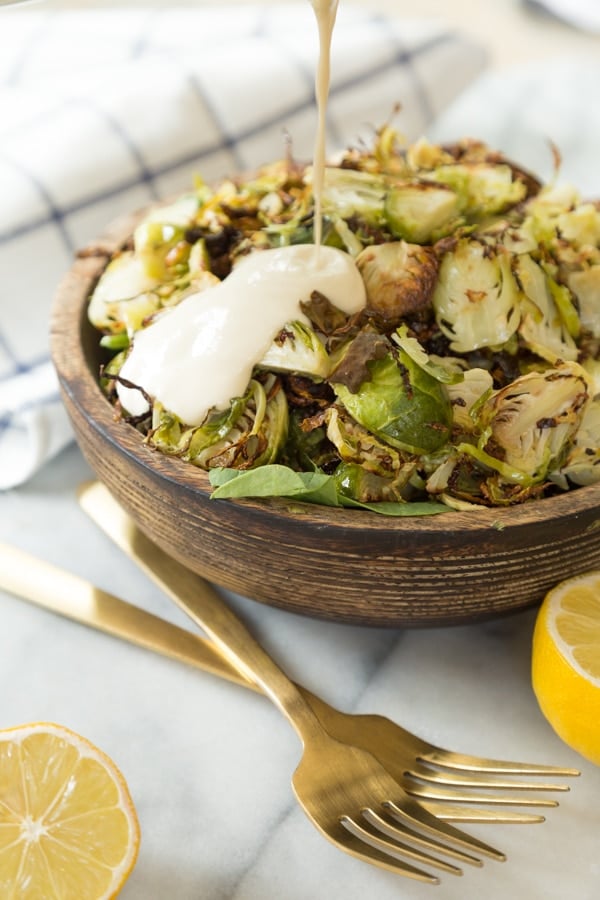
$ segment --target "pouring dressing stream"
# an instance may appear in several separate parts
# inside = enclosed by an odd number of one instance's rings
[[[200,425],[211,408],[223,409],[246,390],[252,371],[286,323],[295,320],[307,321],[300,308],[300,302],[309,300],[313,291],[319,291],[348,315],[358,311],[365,306],[365,288],[361,277],[351,257],[342,251],[321,245],[322,231],[321,197],[325,164],[325,138],[326,106],[329,88],[331,38],[339,0],[311,0],[317,18],[320,50],[315,86],[318,111],[318,122],[313,165],[314,244],[296,245],[254,252],[242,259],[220,284],[184,298],[179,305],[160,314],[154,323],[136,333],[131,350],[121,370],[117,391],[123,408],[133,415],[142,415],[148,411],[147,395],[154,398],[188,425]]]

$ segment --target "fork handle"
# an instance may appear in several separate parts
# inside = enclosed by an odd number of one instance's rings
[[[198,625],[209,635],[229,662],[246,678],[258,685],[286,716],[304,742],[310,737],[312,741],[326,734],[312,709],[296,686],[253,637],[241,621],[212,587],[159,548],[142,533],[109,492],[100,482],[91,482],[79,487],[78,496],[81,507],[124,552]]]

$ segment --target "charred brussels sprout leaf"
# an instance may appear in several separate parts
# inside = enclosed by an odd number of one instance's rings
[[[327,437],[336,448],[342,461],[347,463],[360,465],[364,470],[388,479],[398,480],[399,474],[404,471],[402,483],[406,483],[415,467],[415,458],[410,457],[405,461],[401,452],[375,436],[356,421],[341,406],[333,406],[328,409],[325,416],[327,427]]]
[[[353,340],[337,355],[335,364],[330,373],[330,379],[334,384],[343,385],[353,392],[358,391],[362,383],[370,377],[368,363],[386,356],[390,351],[391,346],[388,338],[369,328],[365,328],[359,332]]]

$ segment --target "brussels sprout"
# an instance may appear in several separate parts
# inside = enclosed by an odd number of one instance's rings
[[[144,320],[155,312],[160,306],[159,298],[153,293],[159,282],[147,274],[141,260],[131,251],[124,251],[110,262],[101,276],[91,296],[88,308],[88,316],[91,323],[99,330],[110,333],[125,331],[130,334],[139,328]]]
[[[588,382],[590,395],[595,398],[600,395],[600,360],[592,357],[588,357],[581,362],[582,367],[585,371]]]
[[[594,265],[588,268],[573,272],[568,276],[568,286],[576,298],[579,312],[579,319],[583,328],[588,331],[596,338],[600,338],[600,265]]]
[[[148,277],[163,281],[168,278],[170,274],[167,262],[168,255],[179,243],[183,242],[184,232],[183,227],[156,221],[144,221],[134,230],[134,250]],[[184,243],[187,253],[189,253],[189,245]]]
[[[147,438],[148,443],[165,453],[175,455],[204,469],[215,467],[225,467],[245,469],[268,464],[275,461],[286,440],[288,425],[288,409],[286,397],[276,376],[268,375],[264,384],[255,378],[251,381],[247,392],[243,397],[234,399],[225,410],[211,409],[201,426],[188,427],[156,402],[153,411],[153,427]]]
[[[463,368],[453,365],[444,359],[430,356],[416,338],[409,336],[407,328],[404,324],[391,336],[394,343],[402,349],[414,362],[435,379],[447,385],[457,383],[463,380],[465,373]]]
[[[347,411],[338,404],[328,408],[324,417],[329,441],[334,445],[342,461],[362,466],[365,470],[385,478],[396,477],[406,463],[401,453],[380,440],[348,415]],[[414,468],[414,461],[410,461],[407,468],[407,479]]]
[[[487,370],[476,367],[465,371],[463,376],[458,383],[451,383],[446,386],[452,407],[454,425],[457,431],[464,433],[475,433],[477,425],[477,411],[482,403],[491,393],[493,386],[493,378]]]
[[[569,482],[578,485],[587,485],[600,482],[600,399],[596,398],[587,406],[582,417],[580,425],[574,437],[572,444],[561,468],[557,473],[551,473],[550,477],[562,486],[566,488]]]
[[[443,165],[452,164],[454,160],[451,154],[446,151],[443,147],[432,143],[425,138],[421,137],[406,149],[406,159],[408,164],[413,171],[420,170],[431,170]]]
[[[326,378],[330,369],[330,362],[326,349],[312,328],[300,321],[294,321],[285,325],[257,365],[258,368],[279,372],[292,372],[319,378]]]
[[[494,462],[488,455],[479,459],[496,469],[507,480],[526,484],[543,480],[551,469],[560,465],[574,436],[579,429],[589,398],[588,382],[584,371],[577,363],[565,362],[543,372],[530,372],[493,394],[482,406],[479,420],[486,439],[480,445],[480,450],[492,452],[499,457]]]
[[[500,213],[519,203],[527,196],[527,188],[522,180],[514,178],[513,170],[506,164],[494,164],[486,162],[474,163],[465,162],[439,166],[430,173],[430,178],[451,188],[458,196],[461,211],[465,213],[469,219],[480,219],[490,215]]]
[[[432,302],[438,327],[450,340],[451,349],[460,353],[467,353],[482,347],[500,347],[507,342],[516,331],[520,320],[519,291],[511,270],[510,256],[502,251],[495,254],[483,243],[474,239],[461,239],[456,247],[445,254],[441,263],[438,280],[432,295]]]
[[[449,437],[452,418],[450,401],[444,386],[415,363],[407,354],[400,350],[398,363],[391,353],[381,359],[368,363],[370,380],[365,381],[357,392],[353,393],[345,385],[333,383],[336,394],[346,409],[362,426],[393,447],[412,453],[423,454],[433,452],[445,444]]]
[[[405,316],[429,305],[436,282],[438,270],[438,260],[434,249],[401,241],[380,244],[366,248],[356,257],[356,264],[364,281],[367,297],[366,311],[388,325],[395,326]]]
[[[408,480],[409,472],[403,473],[404,478],[386,478],[367,470],[360,465],[353,463],[341,463],[334,473],[334,480],[339,494],[362,503],[397,502],[407,502],[403,492]]]
[[[435,184],[428,181],[420,181],[396,185],[387,192],[385,199],[384,212],[387,223],[394,236],[412,243],[423,244],[432,242],[448,234],[461,223],[459,216],[459,203],[456,193],[447,186]]]
[[[105,394],[110,398],[116,398],[116,379],[121,368],[125,360],[128,351],[125,349],[117,353],[110,359],[106,365],[102,367],[100,378],[100,386]]]
[[[556,281],[545,266],[542,266],[546,274],[547,284],[564,327],[567,333],[573,338],[579,337],[581,325],[573,294],[567,286]]]
[[[571,184],[552,184],[542,189],[538,195],[527,203],[526,208],[527,219],[531,221],[537,241],[544,243],[552,243],[558,235],[563,240],[580,248],[589,245],[596,246],[600,241],[600,210],[592,203],[582,202],[579,193]]]
[[[384,220],[384,202],[386,194],[386,182],[384,177],[350,169],[327,167],[325,171],[322,195],[322,205],[324,214],[331,212],[344,219],[357,215],[368,222],[379,223]]]
[[[566,183],[559,183],[554,181],[543,187],[536,196],[527,201],[526,209],[527,215],[532,217],[540,223],[544,221],[551,222],[553,230],[555,230],[555,218],[565,211],[575,208],[580,203],[580,195],[578,191],[573,185]]]
[[[516,258],[515,273],[524,295],[521,308],[521,320],[518,330],[523,340],[534,353],[551,363],[561,360],[575,361],[578,356],[578,349],[557,303],[557,299],[564,301],[552,287],[552,283],[539,264],[534,261],[530,255],[525,254]]]
[[[600,245],[600,210],[593,203],[580,203],[573,208],[567,209],[557,216],[556,226],[562,239],[579,247],[589,245],[596,246]]]

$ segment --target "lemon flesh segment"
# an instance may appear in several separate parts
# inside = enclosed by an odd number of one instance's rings
[[[46,723],[37,723],[0,732],[0,897],[12,900],[106,900],[117,895],[135,863],[139,847],[139,824],[126,783],[113,761],[85,739],[62,726]]]
[[[557,593],[553,599],[551,616],[563,653],[570,656],[583,675],[593,679],[600,688],[600,574],[595,587],[576,579],[572,587],[563,593]]]
[[[586,758],[600,765],[600,572],[590,572],[563,582],[549,592],[539,610],[534,631],[532,651],[532,685],[542,713],[562,740]]]

